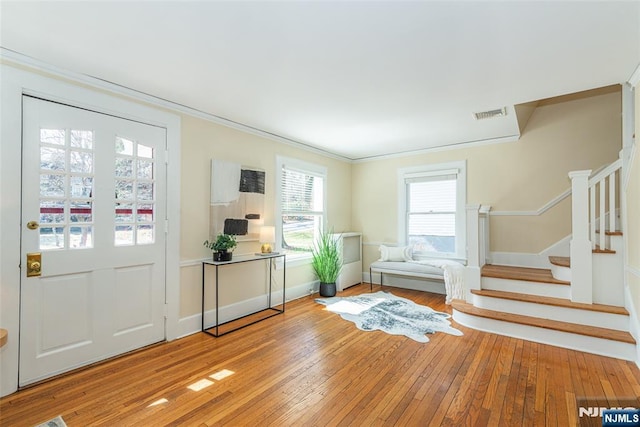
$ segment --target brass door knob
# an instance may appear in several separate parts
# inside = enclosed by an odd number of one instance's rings
[[[39,223],[36,221],[29,221],[26,225],[28,229],[33,230],[35,230],[39,228]]]
[[[31,271],[38,272],[41,270],[41,263],[37,261],[33,260],[35,261],[29,261],[28,263],[28,267]]]

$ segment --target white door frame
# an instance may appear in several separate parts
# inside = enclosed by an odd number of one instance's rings
[[[26,94],[143,122],[167,128],[168,157],[167,176],[180,177],[180,116],[152,108],[121,98],[75,85],[56,78],[48,77],[3,63],[0,67],[0,196],[1,200],[0,213],[0,314],[0,328],[6,329],[9,334],[7,344],[0,349],[0,397],[15,392],[18,388],[18,373],[20,285],[20,268],[21,256],[20,241],[21,171],[22,95]],[[179,334],[180,265],[179,260],[180,234],[180,179],[170,179],[167,185],[167,196],[166,283],[166,300],[168,307],[165,333],[167,340],[174,340]]]

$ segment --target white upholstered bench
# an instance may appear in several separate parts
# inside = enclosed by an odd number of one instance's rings
[[[382,261],[375,261],[370,266],[370,289],[372,290],[373,283],[372,276],[373,273],[380,273],[380,285],[383,286],[383,274],[389,274],[412,277],[444,281],[444,269],[434,266],[410,262]]]
[[[465,267],[461,264],[454,261],[444,260],[434,260],[430,261],[424,260],[422,261],[410,261],[406,262],[398,261],[375,261],[370,266],[370,289],[373,290],[373,283],[372,276],[374,272],[380,273],[380,285],[383,286],[383,274],[389,274],[410,277],[442,281],[444,284],[446,294],[445,303],[450,304],[453,299],[464,299],[464,288]]]

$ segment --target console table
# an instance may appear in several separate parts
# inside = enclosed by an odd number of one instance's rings
[[[265,255],[242,255],[235,257],[230,261],[202,261],[202,317],[201,330],[211,336],[218,337],[261,321],[273,316],[284,313],[285,307],[286,267],[286,263],[285,254],[276,253]],[[269,270],[269,288],[266,308],[242,316],[223,323],[219,323],[219,292],[220,288],[219,279],[219,269],[229,265],[253,262],[258,261],[268,262]],[[215,267],[215,325],[205,328],[205,291],[206,287],[205,275],[207,270],[207,266],[211,266]],[[283,271],[282,300],[281,309],[272,307],[272,285],[273,279],[272,275],[274,259],[282,258],[283,262]],[[219,327],[262,312],[272,312],[271,314],[249,322],[221,333],[220,334]],[[215,329],[215,332],[211,332],[210,329]]]

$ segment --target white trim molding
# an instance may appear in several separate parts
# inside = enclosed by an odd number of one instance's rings
[[[640,64],[638,64],[638,65],[630,77],[627,82],[634,87],[640,84]]]
[[[551,200],[541,207],[536,210],[528,211],[490,211],[488,215],[495,216],[539,216],[543,214],[552,208],[571,195],[572,190],[569,188]]]

